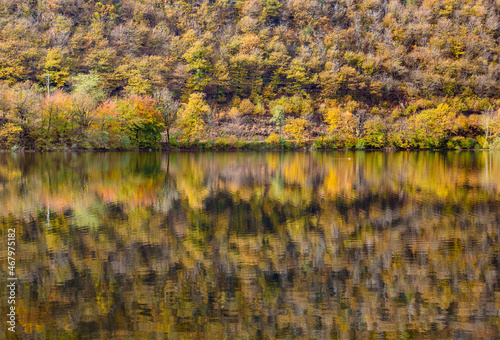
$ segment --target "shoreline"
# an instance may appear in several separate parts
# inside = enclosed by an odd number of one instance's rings
[[[423,151],[432,151],[436,152],[441,151],[500,151],[496,149],[478,148],[411,148],[403,149],[391,147],[377,148],[365,148],[361,149],[353,148],[315,148],[312,146],[306,147],[302,146],[272,147],[265,147],[253,145],[247,145],[243,147],[219,147],[201,144],[203,145],[194,146],[176,147],[170,147],[162,145],[160,148],[147,148],[125,149],[95,149],[73,148],[56,148],[43,150],[29,149],[18,149],[14,150],[4,149],[0,149],[0,153],[20,153],[69,152],[73,153],[96,152],[158,152],[156,151],[167,152],[240,152],[245,151],[268,152],[301,151],[299,152],[320,151],[325,152],[340,151],[345,152],[350,151],[361,152],[359,151],[370,152],[389,152],[410,151],[414,152]]]

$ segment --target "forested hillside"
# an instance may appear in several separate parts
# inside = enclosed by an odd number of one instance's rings
[[[500,1],[417,0],[413,1],[313,1],[306,0],[194,1],[88,1],[78,0],[16,1],[2,0],[0,4],[0,78],[4,83],[0,91],[1,115],[0,142],[4,147],[47,148],[57,145],[75,145],[79,147],[124,148],[157,145],[161,131],[173,128],[180,139],[188,142],[197,137],[203,140],[208,125],[218,126],[245,117],[243,124],[256,124],[262,128],[272,115],[276,133],[295,139],[298,145],[311,138],[322,138],[317,146],[352,147],[466,147],[478,142],[482,148],[500,132],[499,50],[500,24]],[[47,74],[50,74],[51,96],[46,96]]]

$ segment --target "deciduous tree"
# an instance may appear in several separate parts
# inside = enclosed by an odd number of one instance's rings
[[[182,132],[181,135],[182,140],[188,142],[192,140],[202,138],[205,132],[205,123],[202,117],[210,113],[210,108],[203,98],[204,94],[199,92],[195,92],[190,95],[188,103],[184,104],[180,112],[180,117],[178,125]]]

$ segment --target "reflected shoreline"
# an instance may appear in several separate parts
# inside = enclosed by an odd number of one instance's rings
[[[243,337],[285,338],[290,337],[316,338],[437,337],[446,338],[475,336],[486,338],[499,337],[500,245],[500,154],[479,152],[333,152],[204,152],[0,153],[0,221],[2,234],[14,226],[18,231],[19,252],[19,322],[26,336],[104,339],[126,337],[156,338]]]

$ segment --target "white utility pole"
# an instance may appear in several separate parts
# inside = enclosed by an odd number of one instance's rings
[[[46,74],[47,80],[47,96],[50,96],[50,75],[52,74]]]

